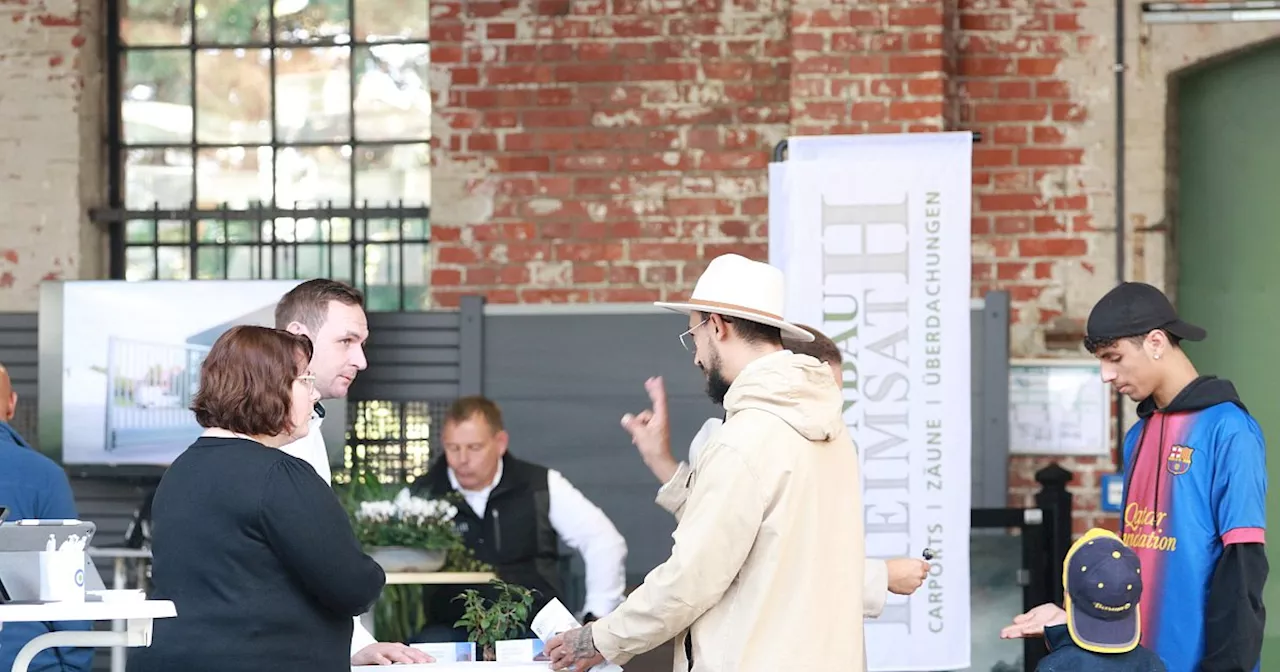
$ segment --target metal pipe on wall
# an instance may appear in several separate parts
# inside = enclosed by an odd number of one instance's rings
[[[1126,145],[1125,118],[1125,91],[1127,66],[1125,60],[1126,38],[1126,6],[1124,0],[1115,0],[1115,54],[1113,68],[1115,80],[1115,178],[1115,244],[1116,284],[1126,281],[1126,249],[1125,242],[1126,226],[1125,175],[1125,149]],[[1117,412],[1115,413],[1116,435],[1114,462],[1118,471],[1122,464],[1124,433],[1124,420],[1122,410],[1123,400],[1116,391]]]

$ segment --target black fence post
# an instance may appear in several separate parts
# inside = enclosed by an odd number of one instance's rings
[[[1047,563],[1045,581],[1046,593],[1055,604],[1062,605],[1064,598],[1062,580],[1062,569],[1073,537],[1072,512],[1073,508],[1072,495],[1066,488],[1073,474],[1055,462],[1036,472],[1035,479],[1043,486],[1035,496],[1037,507],[1043,512],[1045,534],[1044,545]]]

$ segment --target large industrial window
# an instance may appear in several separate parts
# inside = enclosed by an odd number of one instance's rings
[[[428,86],[428,2],[424,0],[108,0],[112,95],[110,207],[93,213],[94,219],[109,224],[112,234],[111,277],[127,279],[247,279],[327,276],[347,280],[366,291],[371,310],[422,310],[426,304],[428,219],[430,202],[429,155],[431,108]]]

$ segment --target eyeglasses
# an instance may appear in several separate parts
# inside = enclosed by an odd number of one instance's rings
[[[693,352],[695,348],[691,346],[691,336],[694,331],[708,322],[709,318],[706,319],[679,335],[679,339],[682,345],[688,352]],[[690,341],[686,341],[686,337],[690,337]]]
[[[299,376],[295,379],[304,383],[308,386],[309,391],[314,391],[315,387],[316,376],[308,374]]]

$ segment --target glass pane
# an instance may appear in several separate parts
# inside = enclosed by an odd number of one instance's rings
[[[258,248],[249,246],[232,246],[228,247],[227,274],[227,279],[257,279],[261,277],[258,273]]]
[[[184,243],[188,242],[189,225],[186,221],[163,220],[157,223],[157,238],[160,243]]]
[[[429,164],[430,148],[427,144],[399,145],[359,146],[356,155],[356,194],[357,202],[373,205],[397,205],[401,203],[408,206],[431,205],[431,185]]]
[[[419,311],[428,309],[428,269],[429,257],[427,245],[418,243],[405,243],[403,247],[403,268],[404,302],[400,309],[411,311]]]
[[[349,0],[275,0],[275,10],[277,39],[282,42],[311,42],[319,40],[350,41],[350,31],[348,10]],[[427,0],[419,0],[425,4]]]
[[[1022,537],[1013,535],[1003,530],[974,529],[971,533],[971,614],[972,654],[970,671],[1023,670],[1023,639],[1003,640],[991,635],[1012,621],[1013,617],[1024,611],[1022,589],[1018,582],[1019,571],[1022,567]],[[871,625],[874,621],[868,620],[868,634],[872,633]]]
[[[226,278],[228,248],[219,247],[202,247],[197,249],[197,266],[195,275],[196,279],[213,280]]]
[[[371,244],[364,246],[364,280],[369,309],[374,310],[400,310],[399,283],[399,245],[391,244]]]
[[[385,242],[398,241],[400,234],[400,228],[397,221],[379,219],[369,220],[365,223],[366,235],[365,240],[371,242]]]
[[[299,245],[296,250],[298,275],[299,278],[327,277],[328,269],[328,246],[322,245]]]
[[[354,28],[357,40],[363,42],[373,42],[396,39],[428,39],[428,15],[430,2],[423,0],[355,0]]]
[[[200,243],[226,243],[226,230],[225,223],[220,221],[214,221],[204,220],[197,222],[197,241]]]
[[[276,106],[277,142],[284,144],[299,142],[342,142],[350,139],[350,49],[346,47],[324,47],[304,49],[276,49]]]
[[[402,236],[404,240],[425,242],[428,240],[427,221],[423,219],[412,219],[406,220],[402,223]]]
[[[152,221],[142,220],[135,220],[126,222],[125,227],[125,236],[126,244],[139,243],[147,243],[154,242],[156,223]]]
[[[272,140],[271,120],[270,49],[214,49],[198,51],[196,57],[196,103],[197,107],[196,130],[198,142],[212,144],[249,144],[268,143]]]
[[[125,199],[127,209],[140,210],[156,207],[169,209],[188,208],[192,201],[192,161],[190,149],[130,149],[125,154]]]
[[[126,0],[120,8],[119,26],[121,39],[125,44],[133,46],[144,45],[175,45],[188,44],[190,37],[190,0]]]
[[[198,0],[196,7],[196,39],[198,44],[216,44],[229,45],[266,42],[269,38],[269,14],[266,0]]]
[[[334,242],[348,242],[351,238],[351,233],[352,225],[351,220],[342,218],[334,218],[327,221],[324,226],[324,240]]]
[[[128,50],[123,57],[121,92],[123,137],[126,144],[152,143],[157,144],[190,144],[192,135],[192,86],[190,56],[186,50],[143,50]]]
[[[325,233],[322,221],[311,218],[294,219],[286,218],[276,219],[275,232],[278,240],[290,242],[321,242]]]
[[[350,169],[350,146],[325,146],[321,147],[286,147],[279,150],[276,160],[276,203],[282,207],[321,207],[331,203],[335,206],[349,206],[351,202]]]
[[[276,262],[275,266],[278,278],[294,278],[299,277],[295,265],[296,251],[293,245],[274,248],[274,253]]]
[[[356,120],[356,137],[361,140],[426,140],[431,138],[431,99],[427,82],[430,62],[428,44],[383,44],[357,48],[355,70],[357,81],[355,106]]]
[[[354,282],[352,267],[352,248],[346,245],[335,245],[330,247],[330,258],[327,262],[331,265],[325,276],[332,279],[341,280],[349,283]]]
[[[148,247],[126,247],[126,258],[125,279],[131,281],[155,279],[155,267],[154,248]]]
[[[183,247],[160,247],[157,253],[157,279],[185,280],[190,279],[189,264],[189,248]]]
[[[199,150],[197,165],[197,201],[200,208],[216,208],[225,205],[231,208],[247,208],[253,202],[270,203],[272,196],[272,150],[268,147],[232,147]],[[255,240],[251,236],[244,240]]]
[[[244,221],[231,221],[226,223],[228,242],[251,242],[257,240],[256,230],[258,225],[256,222]]]

